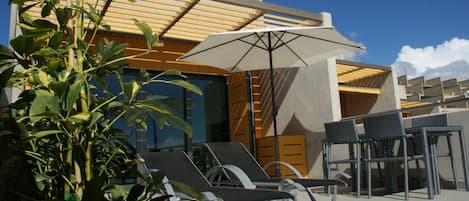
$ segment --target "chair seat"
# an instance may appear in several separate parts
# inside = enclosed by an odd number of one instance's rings
[[[274,197],[277,199],[294,199],[294,197],[290,194],[286,192],[277,191],[261,190],[263,191],[256,190],[244,189],[224,187],[213,187],[206,190],[209,191],[220,197],[225,201],[261,201],[266,199],[266,197]]]
[[[323,186],[336,186],[334,185],[341,186],[345,186],[345,183],[339,180],[333,179],[290,179],[293,181],[297,183],[302,185],[302,186],[307,188]],[[256,182],[266,182],[266,183],[270,182],[274,183],[278,183],[283,179],[279,178],[256,178],[251,181]]]

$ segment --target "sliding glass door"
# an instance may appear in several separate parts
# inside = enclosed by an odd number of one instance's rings
[[[224,77],[215,76],[193,75],[188,75],[187,81],[199,87],[204,92],[202,96],[186,90],[180,87],[164,83],[153,83],[144,88],[143,93],[138,94],[138,97],[143,99],[149,96],[154,99],[158,100],[169,106],[173,112],[192,126],[193,131],[193,135],[189,136],[185,134],[180,130],[173,127],[165,126],[161,130],[157,121],[150,118],[147,121],[147,131],[137,130],[136,135],[130,141],[135,144],[139,152],[150,151],[150,152],[161,151],[185,151],[191,155],[198,155],[201,144],[205,142],[212,142],[229,141],[228,115],[227,100],[226,81]],[[141,78],[138,72],[134,71],[126,71],[123,77],[127,80],[137,80]],[[112,78],[107,81],[109,87],[114,87],[113,91],[118,91],[119,84],[117,84],[117,80]],[[128,132],[132,130],[124,121],[118,123],[118,126]],[[171,77],[165,77],[164,79],[170,80],[177,78]]]

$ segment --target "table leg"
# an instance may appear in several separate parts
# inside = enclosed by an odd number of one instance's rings
[[[430,199],[434,199],[433,188],[433,176],[430,172],[430,171],[432,168],[430,164],[430,159],[429,155],[428,142],[427,135],[425,129],[423,129],[421,133],[422,140],[423,154],[424,154],[425,172],[428,197]]]

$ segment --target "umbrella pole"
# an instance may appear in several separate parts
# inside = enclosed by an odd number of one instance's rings
[[[272,53],[271,34],[272,33],[268,32],[268,45],[269,61],[270,69],[269,67],[270,75],[271,92],[272,110],[273,125],[274,131],[274,141],[275,161],[280,161],[279,156],[280,156],[279,149],[278,133],[277,126],[277,113],[275,101],[275,88],[274,81],[273,62]],[[275,162],[275,166],[276,176],[281,176],[279,164]]]

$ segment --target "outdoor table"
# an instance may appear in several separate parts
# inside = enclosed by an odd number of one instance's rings
[[[469,191],[469,183],[468,176],[469,174],[468,169],[466,149],[465,146],[464,131],[462,126],[442,126],[440,127],[427,126],[423,127],[418,127],[406,128],[405,131],[406,133],[416,135],[416,136],[420,135],[422,140],[423,149],[425,159],[429,159],[430,154],[435,154],[433,149],[429,153],[428,145],[428,141],[427,137],[436,136],[442,133],[457,133],[459,137],[461,158],[463,165],[464,179],[466,191]],[[436,175],[431,176],[427,174],[427,178],[438,179],[438,170],[436,169],[436,165],[430,166],[430,164],[424,164],[428,167],[431,167],[435,169],[434,172]],[[433,195],[429,195],[429,198],[433,199]],[[436,160],[432,162],[436,164]],[[439,188],[439,186],[435,186],[435,188]],[[429,160],[424,160],[428,163]],[[434,189],[439,190],[440,189]]]

